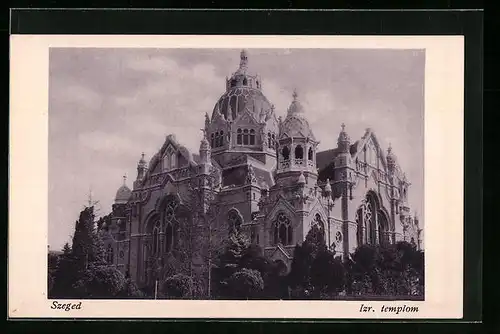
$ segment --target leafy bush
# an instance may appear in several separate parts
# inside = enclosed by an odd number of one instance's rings
[[[83,272],[81,277],[73,286],[76,295],[81,298],[112,298],[119,297],[119,293],[125,289],[126,285],[126,280],[124,275],[118,270],[115,267],[102,265],[95,266],[91,265],[88,269]]]
[[[193,289],[193,280],[189,276],[182,274],[177,274],[167,278],[164,282],[162,286],[162,291],[166,298],[177,299],[189,298],[192,297]]]
[[[235,273],[231,276],[227,282],[228,288],[230,292],[232,298],[239,299],[251,299],[260,297],[261,293],[264,288],[264,282],[259,271],[245,268],[244,268],[239,271]]]

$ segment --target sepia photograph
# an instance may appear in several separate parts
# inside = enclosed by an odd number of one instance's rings
[[[424,300],[423,169],[424,82],[425,50],[357,49],[147,49],[51,48],[49,52],[49,210],[48,298],[64,299],[81,298],[216,299],[397,299]]]
[[[154,318],[284,318],[289,319],[461,317],[462,311],[463,275],[462,156],[463,140],[463,39],[451,37],[215,36],[21,36],[13,40],[11,124],[9,250],[9,311],[12,316]]]

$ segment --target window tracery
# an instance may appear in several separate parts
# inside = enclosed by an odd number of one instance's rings
[[[274,243],[276,244],[280,243],[284,245],[291,245],[293,242],[293,233],[290,219],[283,213],[278,214],[278,215],[274,225]]]
[[[164,247],[163,251],[168,253],[173,250],[178,240],[177,231],[179,227],[178,220],[176,216],[177,203],[171,200],[167,205],[165,210],[164,219],[163,229],[165,237]]]

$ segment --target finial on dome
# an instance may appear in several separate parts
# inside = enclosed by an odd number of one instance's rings
[[[387,151],[389,154],[392,153],[392,146],[390,142],[387,150]]]
[[[293,100],[296,101],[297,101],[298,95],[297,89],[295,88],[294,88],[292,96],[293,96]]]
[[[343,123],[342,122],[341,127],[342,131],[345,131],[345,124]]]
[[[126,184],[127,176],[125,175],[123,175],[123,183],[124,187]]]
[[[240,70],[246,71],[248,64],[248,58],[247,53],[245,49],[243,49],[240,54]]]

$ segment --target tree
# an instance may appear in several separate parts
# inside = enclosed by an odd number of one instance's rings
[[[345,282],[345,270],[340,260],[334,257],[334,253],[325,249],[318,252],[311,265],[311,284],[315,292],[316,296],[329,296],[336,295],[343,290]]]
[[[105,264],[105,254],[102,241],[95,228],[93,207],[87,207],[81,211],[79,219],[76,224],[74,236],[73,235],[72,252],[73,256],[80,270],[83,270],[91,263],[100,265]]]
[[[77,298],[74,296],[73,285],[77,279],[79,274],[77,265],[72,253],[71,248],[67,242],[63,248],[63,253],[59,259],[57,268],[54,274],[54,284],[52,290],[49,290],[49,298],[63,298],[67,299],[72,298]]]
[[[241,261],[246,251],[250,244],[248,240],[244,234],[238,231],[234,232],[224,243],[222,247],[216,256],[213,271],[214,289],[216,294],[217,294],[221,297],[229,297],[231,292],[227,290],[228,284],[228,279],[241,268]]]
[[[48,255],[48,287],[48,295],[51,296],[55,281],[55,275],[57,271],[59,260],[59,256],[53,253],[49,252]]]
[[[245,268],[232,274],[228,281],[228,289],[230,293],[230,298],[235,299],[252,299],[259,298],[264,288],[264,284],[263,280],[259,271]]]
[[[94,298],[103,299],[119,297],[120,292],[124,290],[126,286],[126,277],[118,270],[112,266],[91,264],[82,274],[80,278],[76,282],[73,287],[77,296],[81,298]]]
[[[326,244],[323,230],[316,226],[313,226],[307,235],[304,242],[300,245],[296,245],[289,275],[288,276],[288,283],[293,291],[294,297],[299,298],[319,298],[324,293],[336,294],[343,289],[344,283],[344,269],[342,263],[338,260],[334,258],[335,253],[329,250]]]
[[[190,276],[182,274],[177,274],[167,278],[163,284],[162,291],[167,298],[174,299],[178,299],[191,298],[193,293],[193,281]]]

